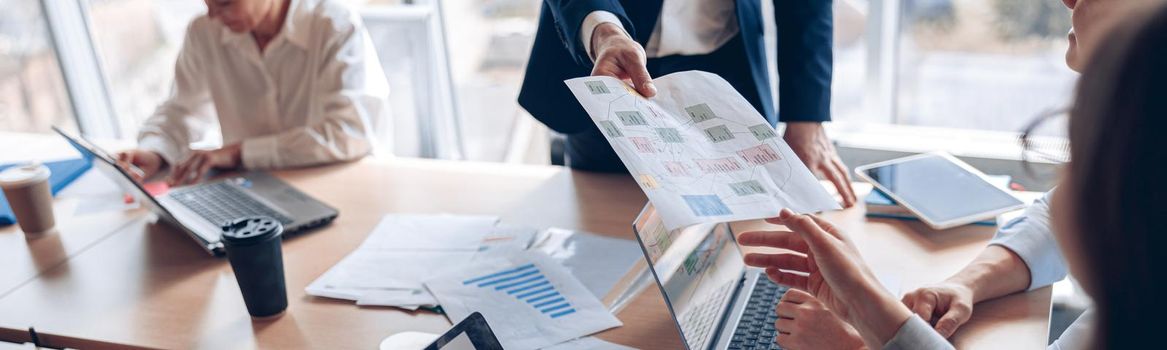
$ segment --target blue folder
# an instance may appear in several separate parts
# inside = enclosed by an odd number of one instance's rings
[[[80,158],[66,160],[47,162],[43,164],[50,169],[51,173],[49,180],[52,195],[55,195],[91,168],[92,164],[92,159],[86,158]],[[0,226],[6,226],[15,223],[15,219],[6,197],[0,195]],[[20,164],[5,164],[0,166],[1,171]]]

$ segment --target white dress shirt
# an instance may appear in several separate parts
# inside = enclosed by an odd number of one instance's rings
[[[241,143],[243,167],[251,169],[293,167],[356,159],[367,155],[373,148],[372,128],[387,114],[388,86],[371,42],[357,13],[331,0],[291,0],[283,27],[262,53],[250,33],[234,33],[218,21],[203,15],[191,21],[176,64],[174,85],[170,96],[145,123],[139,134],[139,148],[157,152],[172,166],[183,161],[189,152],[191,143],[204,139],[213,127],[216,115],[224,144]]]
[[[739,31],[735,2],[731,0],[663,0],[661,14],[645,48],[647,57],[651,58],[675,55],[699,55],[712,53],[734,37]],[[606,11],[594,11],[585,17],[580,33],[582,42],[590,57],[595,58],[591,50],[591,40],[595,27],[603,23],[612,23],[627,31],[615,15]]]

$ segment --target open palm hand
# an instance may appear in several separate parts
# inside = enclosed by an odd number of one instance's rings
[[[866,270],[858,253],[846,238],[829,223],[813,216],[805,215],[794,215],[766,220],[773,224],[786,225],[789,231],[760,231],[743,233],[738,239],[741,244],[747,246],[761,246],[784,249],[790,252],[772,253],[750,253],[744,259],[748,265],[764,268],[767,275],[777,283],[808,292],[836,312],[842,318],[846,319],[848,310],[844,302],[844,297],[838,295],[826,276],[831,274],[846,275],[842,280],[861,279]],[[843,238],[828,242],[831,248],[817,253],[831,255],[829,259],[818,258],[806,240],[798,231],[814,230],[826,234]],[[847,290],[840,285],[839,292]]]
[[[775,282],[808,292],[827,306],[840,317],[854,324],[867,326],[872,340],[885,340],[890,337],[888,325],[892,334],[910,313],[904,306],[884,291],[847,236],[827,221],[812,215],[799,215],[784,209],[779,217],[766,220],[773,224],[784,225],[789,231],[765,231],[745,232],[738,237],[739,243],[745,246],[762,246],[788,250],[780,253],[753,253],[746,255],[745,262],[749,265],[764,268],[768,276]],[[878,319],[856,319],[857,309],[871,311],[872,307],[878,308],[876,312],[860,312]]]

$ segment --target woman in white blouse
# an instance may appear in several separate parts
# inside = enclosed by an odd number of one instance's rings
[[[368,36],[356,12],[332,0],[206,0],[208,12],[190,22],[175,68],[175,81],[172,93],[140,130],[138,148],[119,153],[119,160],[142,169],[142,178],[148,178],[169,168],[168,182],[174,186],[197,182],[210,170],[236,168],[261,169],[303,166],[358,159],[370,153],[373,148],[372,125],[379,122],[387,108],[388,87]],[[222,148],[209,150],[191,150],[191,144],[204,139],[217,123],[222,136]]]
[[[1006,227],[987,251],[958,276],[983,272],[978,283],[956,284],[999,295],[1051,282],[1069,268],[1095,302],[1096,307],[1077,321],[1051,348],[1116,348],[1157,347],[1162,316],[1167,312],[1167,263],[1161,258],[1167,246],[1167,207],[1162,200],[1167,194],[1167,166],[1167,140],[1161,134],[1167,127],[1167,96],[1160,86],[1167,76],[1167,1],[1101,0],[1065,1],[1075,11],[1075,25],[1086,13],[1096,19],[1114,16],[1100,23],[1118,30],[1078,32],[1068,55],[1071,66],[1083,71],[1070,121],[1071,159],[1058,190],[1027,211],[1028,220]],[[897,301],[881,287],[844,234],[822,219],[785,211],[772,222],[786,225],[790,231],[742,233],[741,244],[779,247],[811,254],[752,254],[746,258],[751,265],[764,266],[772,279],[807,291],[819,301],[809,304],[829,309],[856,328],[867,348],[924,349],[951,348],[944,338],[968,316],[952,317],[954,307],[961,314],[971,312],[971,306],[951,302],[962,295],[937,289],[907,297],[916,311]],[[928,306],[946,311],[920,310],[920,298],[926,295],[942,299]],[[1088,1],[1093,6],[1089,12],[1079,12]],[[1084,52],[1092,52],[1089,61],[1079,60]],[[939,317],[936,330],[926,322]],[[804,305],[785,306],[787,313]],[[1139,5],[1120,10],[1118,4]]]

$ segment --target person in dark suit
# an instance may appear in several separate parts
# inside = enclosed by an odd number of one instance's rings
[[[784,139],[811,170],[836,186],[847,208],[857,200],[850,186],[849,172],[823,130],[822,123],[830,120],[830,90],[832,62],[832,0],[773,0],[777,30],[778,104],[772,100],[764,45],[761,0],[545,0],[519,99],[520,105],[550,128],[566,135],[567,164],[576,169],[610,172],[627,172],[618,157],[562,81],[589,75],[612,76],[629,82],[642,96],[651,97],[656,93],[651,77],[687,70],[701,70],[717,74],[726,80],[775,126],[780,121],[787,123]]]

